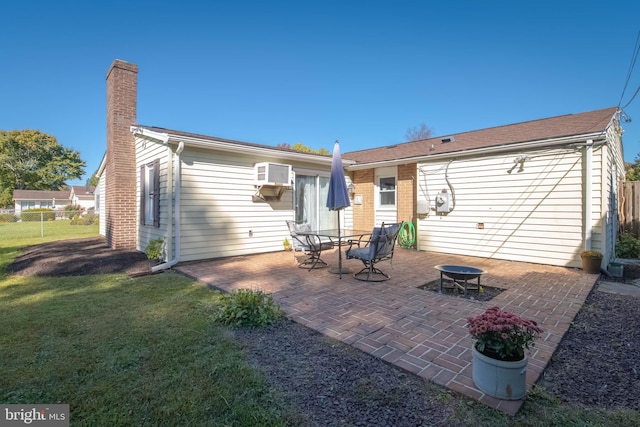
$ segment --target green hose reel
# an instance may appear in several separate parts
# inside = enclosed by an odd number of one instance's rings
[[[416,234],[415,227],[412,222],[405,221],[401,226],[398,236],[398,244],[403,248],[412,248],[415,242]]]

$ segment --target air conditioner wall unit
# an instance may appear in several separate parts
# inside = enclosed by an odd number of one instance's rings
[[[263,185],[284,186],[291,186],[291,179],[292,165],[264,162],[255,164],[255,181],[256,185],[265,186]]]

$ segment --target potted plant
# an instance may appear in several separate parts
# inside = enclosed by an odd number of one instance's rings
[[[291,245],[288,239],[289,238],[285,238],[283,242],[284,250],[287,251],[291,251],[292,249]]]
[[[601,252],[593,250],[588,250],[581,252],[582,267],[584,272],[590,274],[599,274],[600,272],[603,255]]]
[[[524,351],[534,346],[535,342],[542,330],[535,321],[523,319],[513,313],[502,311],[497,307],[491,307],[479,316],[467,318],[467,327],[475,343],[472,348],[473,361],[472,366],[472,378],[478,389],[489,395],[500,399],[515,400],[524,398],[526,394],[526,371],[528,359]]]

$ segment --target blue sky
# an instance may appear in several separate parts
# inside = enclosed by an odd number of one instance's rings
[[[403,142],[407,129],[425,122],[437,136],[560,115],[584,112],[629,103],[640,82],[640,63],[635,67],[622,97],[640,26],[640,4],[636,1],[457,1],[242,1],[20,1],[3,3],[0,31],[0,130],[37,129],[57,137],[60,144],[78,150],[87,164],[84,179],[68,183],[80,184],[96,170],[105,150],[106,71],[115,58],[138,64],[138,123],[268,145],[303,143],[314,148],[332,149],[333,142],[338,139],[344,152]],[[624,124],[625,160],[632,161],[640,152],[640,93],[624,110],[634,121]]]

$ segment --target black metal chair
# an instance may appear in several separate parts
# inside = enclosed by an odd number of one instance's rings
[[[369,239],[349,240],[349,247],[346,252],[346,259],[359,259],[364,264],[364,268],[352,276],[358,280],[375,282],[379,282],[389,280],[390,276],[376,267],[377,263],[387,260],[392,260],[397,238],[402,222],[385,225],[384,223],[379,227],[374,227]]]
[[[326,262],[321,259],[321,254],[323,250],[328,250],[334,247],[333,243],[329,242],[323,242],[318,235],[311,232],[311,228],[309,224],[296,224],[295,221],[287,220],[288,225],[292,241],[294,252],[299,251],[306,254],[308,257],[298,264],[298,268],[305,268],[310,270],[327,266]]]

